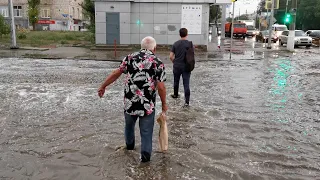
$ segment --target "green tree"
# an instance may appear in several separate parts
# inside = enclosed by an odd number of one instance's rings
[[[35,30],[35,27],[39,17],[39,10],[40,0],[28,0],[28,12],[29,20],[33,27],[33,30]]]
[[[297,12],[297,28],[304,29],[302,30],[315,29],[320,29],[320,22],[319,24],[320,16],[320,1],[318,0],[300,0],[298,5]]]
[[[216,5],[212,5],[214,6],[210,6],[210,10],[209,21],[212,23],[218,21],[218,19],[220,19],[222,15],[222,12],[220,6]]]
[[[5,21],[4,17],[0,14],[0,37],[1,39],[3,35],[6,35],[10,33],[10,28],[9,26]]]
[[[82,7],[84,14],[84,16],[89,19],[90,23],[89,27],[90,31],[94,33],[95,31],[95,8],[94,1],[92,0],[83,0],[85,1],[80,4],[78,4]]]
[[[310,29],[320,29],[320,23],[317,22],[320,18],[320,1],[318,0],[298,0],[297,14],[296,19],[296,29],[301,29],[305,30]],[[289,2],[288,7],[286,7],[286,0],[280,0],[280,6],[278,10],[275,10],[275,14],[274,16],[277,21],[277,23],[282,24],[284,24],[285,16],[286,12],[286,8],[287,8],[288,13],[292,7],[292,5],[290,1]],[[258,6],[258,14],[262,14],[262,12],[268,12],[266,11],[268,10],[264,9],[265,1],[267,0],[261,0]]]

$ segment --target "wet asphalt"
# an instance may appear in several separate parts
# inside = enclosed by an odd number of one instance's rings
[[[171,63],[166,58],[168,99],[169,152],[165,154],[156,152],[158,145],[157,137],[160,126],[155,125],[152,162],[141,166],[139,162],[140,140],[137,126],[136,130],[137,144],[135,151],[114,150],[124,144],[124,123],[122,106],[123,88],[123,77],[107,89],[106,97],[99,99],[96,92],[100,84],[111,71],[118,66],[118,62],[63,60],[45,60],[12,58],[0,59],[0,179],[91,179],[184,179],[281,180],[316,179],[320,177],[320,115],[320,50],[316,48],[298,48],[294,54],[284,51],[266,51],[262,50],[252,51],[251,46],[263,48],[264,44],[254,42],[254,39],[238,40],[230,61],[228,51],[228,41],[221,46],[222,50],[209,53],[200,57],[192,74],[191,83],[191,107],[187,109],[183,108],[183,90],[181,85],[180,91],[182,95],[181,99],[175,100],[169,98],[173,81]],[[158,97],[157,114],[161,109]],[[283,48],[275,44],[273,48]]]

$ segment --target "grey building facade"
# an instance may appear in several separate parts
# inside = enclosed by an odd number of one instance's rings
[[[27,4],[27,0],[13,0],[13,11],[15,19],[15,24],[17,29],[26,28],[24,29],[28,28],[28,19],[27,8],[28,10]],[[5,19],[8,24],[12,23],[11,22],[9,16],[8,0],[0,0],[0,13]]]
[[[180,38],[179,35],[179,30],[183,25],[186,20],[184,13],[184,8],[197,9],[197,13],[190,13],[188,15],[193,16],[193,14],[198,18],[196,29],[192,30],[196,33],[190,33],[188,39],[193,41],[194,44],[199,45],[208,45],[209,17],[209,7],[213,0],[134,0],[95,0],[96,14],[96,44],[112,44],[116,41],[117,44],[140,44],[141,40],[142,39],[147,36],[151,36],[155,38],[158,44],[165,45],[170,45]],[[201,9],[199,12],[197,8]]]

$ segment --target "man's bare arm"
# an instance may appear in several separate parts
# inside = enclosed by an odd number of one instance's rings
[[[158,82],[157,86],[159,95],[162,103],[162,111],[165,112],[166,112],[168,108],[166,102],[166,90],[165,83],[163,82]]]
[[[100,87],[98,91],[98,95],[101,97],[103,97],[103,96],[105,92],[105,88],[111,84],[115,81],[121,76],[122,72],[120,69],[117,69],[115,70],[108,76],[104,82]]]
[[[170,60],[173,62],[175,58],[175,54],[172,52],[170,52]]]

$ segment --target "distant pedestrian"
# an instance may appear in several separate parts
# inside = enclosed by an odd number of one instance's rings
[[[187,62],[186,58],[188,49],[192,47],[192,51],[194,54],[194,50],[192,42],[187,40],[188,34],[188,30],[185,28],[181,28],[179,31],[181,39],[174,43],[171,50],[170,55],[170,59],[173,63],[174,84],[174,94],[171,95],[172,98],[179,98],[179,86],[180,78],[182,75],[183,81],[185,98],[185,102],[184,107],[189,107],[190,99],[190,80],[191,72],[187,67]]]
[[[131,150],[135,149],[135,124],[138,118],[139,119],[139,123],[141,139],[141,161],[146,162],[150,161],[152,150],[152,141],[155,117],[156,95],[156,91],[157,89],[162,103],[162,112],[165,113],[168,108],[166,104],[166,90],[165,85],[166,77],[165,68],[163,62],[155,56],[156,47],[156,43],[155,39],[149,36],[144,38],[141,43],[141,51],[128,55],[122,62],[119,68],[113,71],[111,75],[109,75],[98,91],[99,97],[103,97],[106,87],[118,79],[123,72],[125,75],[124,98],[125,135],[126,149]]]

